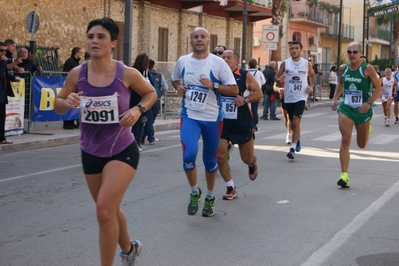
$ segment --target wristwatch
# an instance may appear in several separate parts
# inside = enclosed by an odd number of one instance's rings
[[[213,89],[216,93],[218,91],[219,87],[219,83],[215,82],[213,84]]]
[[[372,103],[371,99],[369,99],[368,98],[367,103],[369,103],[371,107],[373,103]]]
[[[248,97],[244,97],[244,99],[246,104],[250,103],[250,99],[249,101]]]
[[[146,111],[146,109],[144,105],[143,104],[139,104],[136,106],[138,106],[141,113],[142,114],[144,114]]]

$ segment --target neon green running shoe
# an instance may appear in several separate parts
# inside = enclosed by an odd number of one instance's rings
[[[372,126],[370,124],[369,127],[369,132],[368,132],[370,136],[373,130]]]
[[[349,186],[349,181],[348,174],[346,172],[342,172],[339,181],[338,179],[337,185],[342,187],[343,188],[348,188]]]

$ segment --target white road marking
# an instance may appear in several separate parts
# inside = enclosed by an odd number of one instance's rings
[[[305,118],[312,117],[324,116],[325,115],[329,113],[304,113],[303,117]]]
[[[395,142],[398,138],[399,140],[399,135],[392,135],[384,134],[380,134],[376,136],[371,138],[369,141],[370,144],[387,144],[393,142]]]
[[[77,167],[81,167],[81,164],[76,164],[78,165],[72,165],[70,166],[53,169],[47,170],[29,174],[12,177],[3,179],[0,180],[0,183],[10,181],[19,179],[33,176],[38,175],[45,174],[53,172],[61,171]]]
[[[321,265],[329,258],[351,238],[353,234],[363,226],[387,203],[399,192],[399,180],[379,198],[375,201],[367,208],[356,216],[348,225],[341,230],[335,234],[335,236],[331,239],[323,246],[311,255],[301,266],[317,266]]]
[[[288,133],[279,133],[281,134],[277,134],[270,136],[268,136],[260,139],[284,139],[285,141],[286,135]],[[312,132],[314,131],[301,131],[301,135],[304,135]]]

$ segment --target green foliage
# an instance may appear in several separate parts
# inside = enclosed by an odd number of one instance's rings
[[[284,0],[284,1],[282,9],[285,13],[286,12],[289,10],[289,0]]]
[[[370,64],[373,65],[378,65],[380,71],[383,71],[391,65],[395,63],[393,63],[393,57],[390,62],[389,59],[385,58],[383,59],[379,59],[377,58],[372,61],[368,63]]]
[[[331,5],[330,7],[332,12],[335,14],[338,14],[340,11],[340,7],[335,5]]]
[[[313,6],[317,5],[318,4],[318,0],[308,0],[306,1],[308,5],[312,7]]]
[[[339,63],[338,65],[341,65],[346,63],[347,61],[347,57],[345,52],[342,52],[339,58]],[[337,65],[338,60],[338,54],[333,51],[331,55],[331,61],[332,61],[331,63],[335,65]]]

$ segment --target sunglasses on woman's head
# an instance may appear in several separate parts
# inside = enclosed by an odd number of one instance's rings
[[[219,54],[217,55],[222,55],[223,53],[223,51],[214,51],[213,54],[215,55]]]

